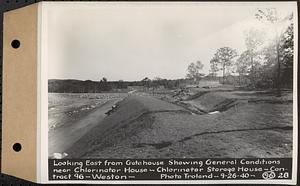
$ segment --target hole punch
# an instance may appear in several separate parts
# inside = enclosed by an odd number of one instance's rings
[[[16,143],[13,145],[13,149],[16,153],[17,152],[21,151],[22,147],[20,143]]]
[[[14,40],[11,42],[11,46],[16,49],[20,47],[20,41],[18,40]]]

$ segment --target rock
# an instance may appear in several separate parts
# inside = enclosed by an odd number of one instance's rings
[[[68,156],[68,154],[64,152],[65,153],[53,153],[53,158],[56,159],[62,159],[67,156]]]
[[[216,114],[221,112],[218,111],[214,111],[212,112],[207,113],[209,114]]]

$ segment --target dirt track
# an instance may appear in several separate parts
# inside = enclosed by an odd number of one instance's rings
[[[54,130],[49,131],[49,148],[48,152],[49,156],[52,156],[54,152],[55,153],[64,153],[69,148],[77,141],[93,128],[96,126],[105,118],[107,110],[111,109],[112,105],[113,105],[118,101],[116,100],[109,100],[104,104],[94,110],[83,118],[75,122],[70,125],[62,125],[61,127],[57,128]]]
[[[132,95],[118,103],[118,109],[111,115],[105,118],[66,151],[69,155],[69,158],[168,158],[173,157],[182,158],[195,157],[199,158],[236,157],[290,157],[292,152],[292,112],[292,108],[290,104],[259,103],[250,103],[240,104],[223,112],[211,115],[207,114],[203,115],[198,115],[183,107],[148,96]]]

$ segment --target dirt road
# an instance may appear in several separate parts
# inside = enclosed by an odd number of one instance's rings
[[[63,153],[82,137],[87,134],[90,130],[96,126],[104,119],[106,115],[105,113],[112,108],[112,107],[118,100],[119,99],[116,99],[112,100],[108,100],[107,102],[95,109],[93,111],[83,118],[77,121],[70,125],[63,125],[59,127],[54,130],[50,130],[48,134],[49,136],[49,153],[48,153],[50,157],[55,153]]]

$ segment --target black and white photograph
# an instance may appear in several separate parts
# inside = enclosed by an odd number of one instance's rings
[[[61,6],[48,14],[48,110],[49,158],[59,159],[66,158],[225,158],[283,158],[292,157],[293,145],[293,102],[294,16],[292,7],[283,4],[271,6],[249,6],[241,4],[170,4],[135,4],[131,6],[117,5],[93,7],[88,5],[80,7],[80,15],[77,6]]]
[[[4,185],[23,184],[127,184],[186,184],[230,184],[299,185],[298,136],[298,2],[294,1],[115,1],[33,1],[7,1],[0,3],[1,41],[2,91],[0,162],[1,181],[5,180]]]
[[[46,27],[47,35],[45,46],[47,54],[48,98],[48,159],[163,159],[178,158],[182,159],[207,158],[292,158],[295,151],[293,142],[295,133],[295,101],[297,42],[297,14],[294,3],[262,3],[256,2],[240,3],[218,2],[195,3],[191,2],[155,3],[79,3],[59,5],[48,4]]]

